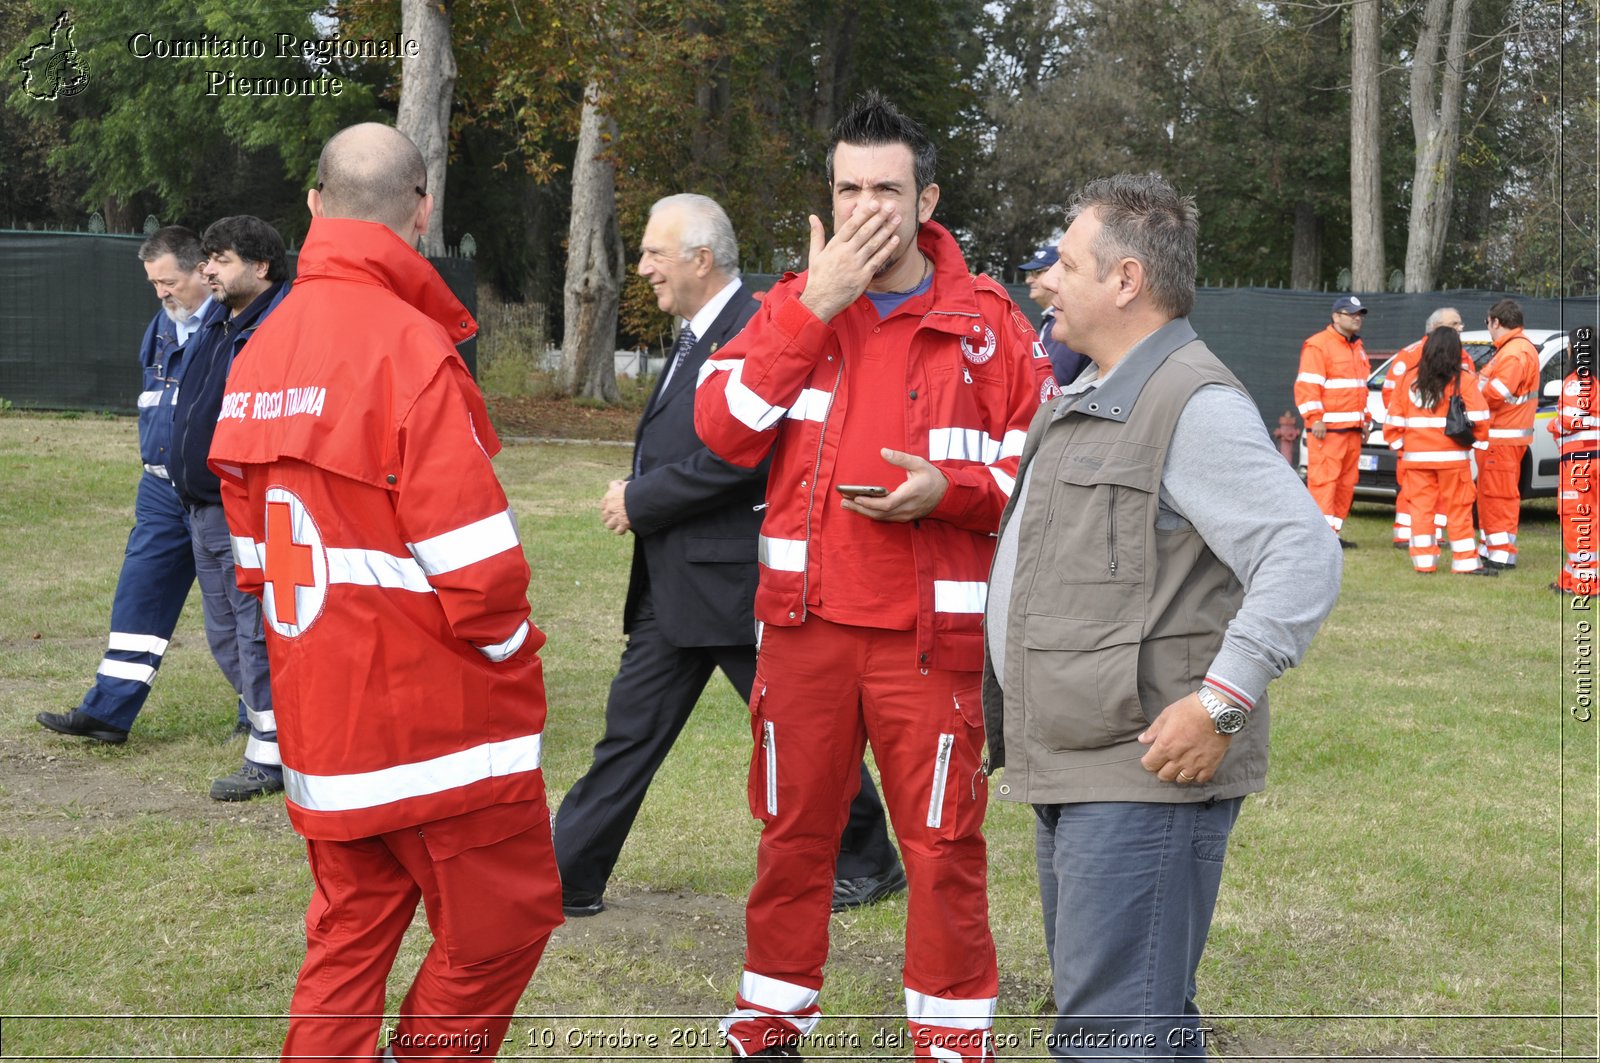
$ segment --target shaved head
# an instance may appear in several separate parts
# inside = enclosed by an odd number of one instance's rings
[[[419,198],[426,196],[427,169],[421,154],[409,138],[391,127],[376,123],[363,123],[343,129],[326,143],[318,161],[318,188],[323,216],[377,222],[405,235],[418,209]]]

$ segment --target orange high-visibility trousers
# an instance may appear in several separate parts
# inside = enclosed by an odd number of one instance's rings
[[[1478,517],[1482,535],[1481,556],[1491,563],[1509,567],[1516,565],[1517,551],[1516,539],[1520,517],[1520,500],[1519,482],[1522,457],[1529,447],[1525,441],[1511,444],[1492,444],[1484,451],[1479,453],[1477,487]]]
[[[1600,528],[1600,462],[1588,456],[1561,460],[1561,480],[1558,499],[1558,508],[1565,558],[1557,585],[1563,590],[1576,594],[1591,594],[1595,593],[1597,536]]]
[[[1308,451],[1307,488],[1333,530],[1339,531],[1351,507],[1354,487],[1358,477],[1358,459],[1365,434],[1361,429],[1343,430],[1329,429],[1321,440],[1308,433],[1307,440]]]
[[[1425,463],[1407,462],[1405,494],[1409,501],[1412,533],[1410,553],[1414,568],[1417,572],[1431,572],[1436,569],[1440,551],[1440,535],[1435,523],[1435,514],[1443,510],[1452,555],[1451,570],[1457,573],[1474,572],[1480,567],[1472,521],[1470,495],[1462,489],[1461,481],[1471,482],[1470,469],[1466,462],[1431,465]]]

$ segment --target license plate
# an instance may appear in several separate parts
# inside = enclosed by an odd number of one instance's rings
[[[1361,454],[1358,458],[1358,471],[1376,471],[1379,466],[1379,457],[1375,454]]]

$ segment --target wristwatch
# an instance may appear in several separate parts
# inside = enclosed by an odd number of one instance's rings
[[[1196,693],[1199,701],[1211,717],[1217,734],[1231,736],[1243,729],[1249,717],[1246,711],[1225,701],[1219,697],[1209,688],[1203,687]]]

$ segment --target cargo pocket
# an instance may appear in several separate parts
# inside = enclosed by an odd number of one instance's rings
[[[1150,724],[1139,699],[1137,676],[1142,621],[1093,621],[1044,615],[1025,616],[1023,673],[1028,704],[1027,733],[1051,751],[1094,750],[1132,740]]]
[[[778,812],[776,731],[774,724],[763,716],[766,687],[758,675],[750,706],[752,725],[753,750],[748,779],[748,800],[752,816],[765,823],[775,818]]]
[[[559,877],[557,873],[548,816],[541,800],[492,807],[452,819],[424,825],[419,831],[433,866],[437,896],[436,909],[429,912],[430,922],[452,968],[474,965],[524,949],[542,940],[561,922]]]
[[[1160,452],[1154,447],[1124,443],[1109,451],[1097,453],[1094,448],[1080,448],[1066,455],[1056,471],[1048,517],[1051,538],[1055,544],[1053,566],[1063,584],[1140,583],[1146,578],[1146,529],[1151,520],[1149,510],[1160,482]]]
[[[953,689],[947,729],[939,733],[931,751],[932,768],[925,825],[931,834],[945,838],[964,837],[980,828],[987,799],[987,782],[980,771],[984,731],[979,684]]]

